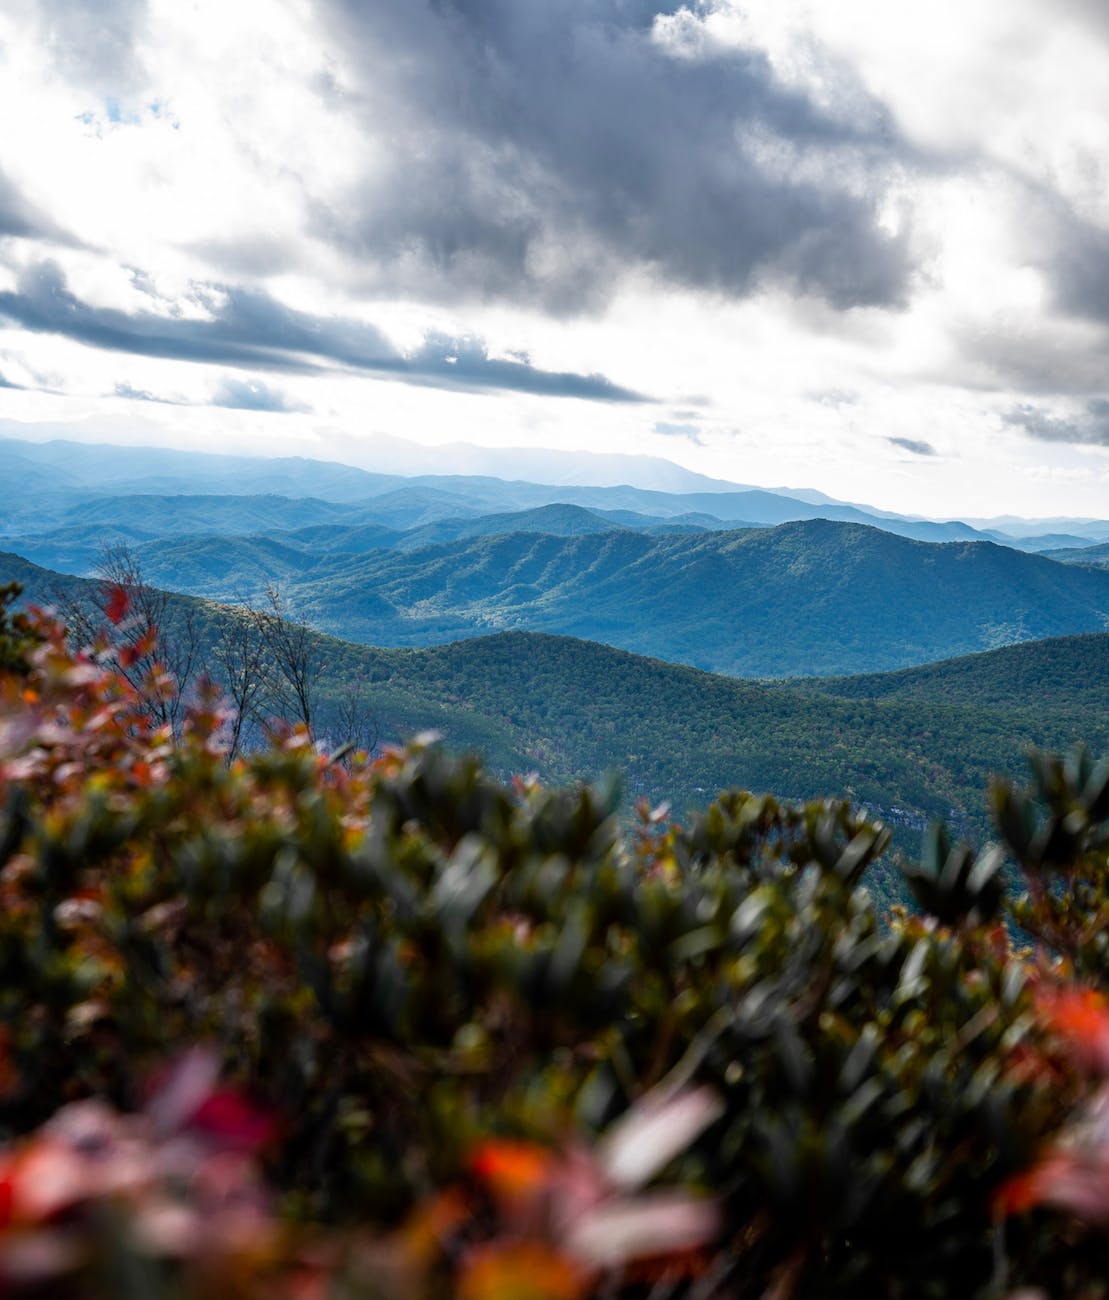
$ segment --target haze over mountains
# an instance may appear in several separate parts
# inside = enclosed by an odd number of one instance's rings
[[[123,541],[133,549],[148,580],[165,588],[222,600],[253,599],[274,583],[314,626],[343,638],[383,645],[427,646],[511,628],[570,635],[716,672],[765,678],[884,671],[1027,640],[1109,630],[1109,571],[1096,565],[1109,523],[1085,521],[1072,551],[1058,550],[1064,520],[1005,545],[959,521],[917,521],[831,501],[813,490],[790,496],[705,480],[713,490],[673,493],[633,486],[568,486],[463,476],[406,478],[313,461],[229,457],[79,444],[0,442],[0,461],[20,488],[5,497],[0,533],[4,547],[47,567],[80,575],[92,572],[104,543]],[[658,477],[656,461],[603,457],[602,476],[618,468]],[[1052,559],[1023,552],[1040,544],[1052,548]]]
[[[1035,550],[1109,541],[1109,522],[1095,520],[1007,521],[1005,530],[983,520],[975,527],[959,521],[924,520],[836,501],[812,490],[751,488],[691,473],[655,458],[543,452],[541,461],[554,481],[539,483],[501,477],[444,474],[407,476],[306,459],[223,456],[158,448],[117,447],[100,444],[0,439],[0,476],[20,486],[18,497],[4,501],[0,522],[2,536],[27,536],[86,521],[81,512],[97,501],[97,521],[136,525],[134,496],[282,496],[303,502],[299,510],[319,509],[322,517],[308,522],[336,521],[335,504],[350,505],[347,522],[375,522],[412,527],[415,502],[425,512],[419,523],[452,516],[503,513],[563,502],[601,510],[626,510],[663,518],[699,512],[733,528],[737,523],[771,525],[815,517],[867,524],[926,541],[986,539]],[[146,520],[155,536],[203,529],[196,519],[176,525],[171,517]],[[497,453],[502,474],[521,462],[514,453]],[[658,482],[662,476],[685,484],[679,491],[639,485]],[[241,527],[220,526],[220,531],[253,532],[247,518]],[[424,454],[442,466],[438,448]],[[310,507],[304,498],[316,498],[324,504]],[[562,482],[574,474],[578,483]]]

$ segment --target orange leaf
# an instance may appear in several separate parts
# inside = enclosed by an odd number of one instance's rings
[[[546,1184],[554,1165],[550,1152],[536,1145],[522,1142],[493,1140],[480,1144],[469,1161],[472,1172],[489,1186],[496,1195],[509,1199],[517,1199],[531,1197]]]
[[[407,1255],[413,1262],[423,1267],[429,1267],[438,1253],[444,1249],[449,1240],[470,1217],[470,1207],[464,1195],[456,1189],[448,1189],[415,1209],[400,1232],[400,1238]]]
[[[1109,1007],[1104,996],[1094,990],[1079,988],[1065,988],[1057,990],[1043,990],[1038,999],[1039,1009],[1048,1026],[1064,1038],[1083,1060],[1093,1067],[1109,1070]]]
[[[544,1243],[522,1241],[505,1243],[495,1243],[474,1250],[463,1263],[457,1294],[458,1300],[578,1300],[586,1294],[586,1278],[569,1259]]]

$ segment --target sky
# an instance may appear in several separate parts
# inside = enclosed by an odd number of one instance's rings
[[[690,0],[7,0],[0,10],[0,431],[10,436],[65,437],[336,459],[373,468],[375,439],[413,439],[432,473],[439,443],[647,454],[742,484],[815,488],[839,498],[932,517],[1109,516],[1109,10],[1105,0]]]

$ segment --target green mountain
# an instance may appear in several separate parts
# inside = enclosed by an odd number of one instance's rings
[[[678,812],[707,803],[721,788],[738,785],[787,797],[848,795],[899,829],[899,844],[910,848],[929,818],[943,816],[977,837],[985,834],[984,785],[994,770],[1019,771],[1027,745],[1063,749],[1081,739],[1109,753],[1108,635],[1032,643],[920,669],[865,679],[766,683],[717,676],[578,639],[521,632],[509,632],[426,649],[384,649],[319,637],[321,735],[332,745],[345,739],[334,706],[352,683],[378,718],[382,739],[398,739],[432,728],[454,749],[478,749],[501,774],[535,771],[548,781],[592,780],[613,769],[623,773],[629,799],[669,800]],[[40,600],[58,584],[79,592],[87,583],[46,572],[15,556],[0,554],[0,581],[16,577]],[[234,615],[219,605],[179,596],[196,614],[209,647]]]
[[[312,571],[316,555],[363,555],[378,548],[414,551],[459,540],[519,533],[571,536],[635,529],[650,532],[696,533],[705,529],[689,515],[673,521],[623,511],[621,521],[578,506],[557,503],[523,511],[475,516],[451,496],[425,489],[406,489],[357,506],[274,496],[111,497],[84,502],[67,511],[73,522],[61,528],[6,539],[9,546],[42,566],[90,577],[105,544],[124,543],[131,547],[151,579],[169,588],[220,598],[256,593],[268,583],[285,581],[292,573]],[[376,522],[346,522],[373,516]],[[444,509],[461,512],[439,517]]]
[[[281,539],[318,554],[361,554],[380,549],[412,551],[483,536],[499,536],[514,533],[540,533],[553,536],[576,536],[638,527],[647,530],[666,522],[651,517],[630,515],[632,522],[614,521],[604,514],[577,506],[557,503],[528,510],[486,515],[453,515],[406,529],[389,528],[379,523],[367,523],[344,527],[324,524],[290,530]],[[366,510],[372,509],[375,503],[368,503]]]
[[[481,537],[505,536],[515,533],[533,533],[553,536],[572,537],[623,530],[628,525],[605,518],[597,512],[576,505],[556,503],[521,511],[514,511],[468,518],[447,518],[412,530],[397,545],[397,549],[414,551],[445,543]]]
[[[656,537],[632,531],[565,537],[517,534],[480,538],[408,553],[377,551],[360,557],[331,556],[301,579],[290,579],[289,595],[312,623],[337,636],[379,644],[426,645],[511,628],[572,635],[730,675],[770,677],[888,670],[1022,641],[1109,628],[1109,574],[1049,560],[988,543],[917,543],[866,527],[818,520],[765,529]]]
[[[1060,558],[1060,552],[1089,546],[1094,539],[1073,534],[1047,532],[1024,538],[1018,537],[1010,537],[1003,533],[992,535],[990,540],[998,540],[1017,548],[1049,555],[1053,558]],[[991,530],[984,530],[987,536],[991,536]]]
[[[972,705],[1026,712],[1063,708],[1097,717],[1109,709],[1109,633],[1045,639],[894,672],[815,679],[790,684],[842,698],[938,704]]]
[[[670,799],[678,810],[703,803],[723,787],[737,785],[796,798],[845,793],[901,827],[919,832],[926,818],[947,815],[980,831],[984,826],[984,787],[991,771],[1019,771],[1026,746],[1066,747],[1081,739],[1109,751],[1109,706],[1092,712],[1041,702],[1036,709],[1012,710],[968,704],[838,700],[806,691],[720,677],[574,639],[523,633],[507,633],[419,651],[347,651],[359,665],[378,708],[391,724],[436,728],[452,746],[477,744],[503,769],[533,768],[551,779],[593,778],[609,768],[623,772],[631,795]]]
[[[280,585],[304,616],[330,634],[374,644],[425,646],[511,628],[571,635],[738,676],[778,677],[886,671],[1019,642],[1109,628],[1109,571],[1062,563],[988,543],[922,544],[864,526],[816,520],[765,528],[667,534],[613,523],[580,507],[562,504],[509,514],[442,519],[404,531],[379,523],[346,522],[369,507],[278,498],[140,498],[130,538],[148,579],[157,585],[215,599],[257,598],[269,582]],[[93,518],[24,547],[36,562],[87,559],[65,566],[89,572],[98,545],[119,535],[96,517],[96,503],[83,507]],[[187,532],[188,523],[246,514],[254,523],[295,525],[248,535]],[[403,495],[402,511],[443,504],[432,491]],[[186,534],[143,542],[134,534],[147,526],[184,528]]]
[[[646,515],[639,512],[624,510],[606,510],[598,509],[593,512],[617,525],[649,531],[675,531],[694,532],[731,529],[759,526],[748,521],[738,520],[724,520],[709,514],[693,512],[672,516]]]
[[[1074,546],[1061,549],[1055,549],[1045,552],[1049,557],[1064,563],[1085,565],[1100,568],[1109,568],[1109,541],[1090,546]]]
[[[83,501],[67,510],[67,526],[138,527],[149,529],[152,536],[167,537],[199,532],[217,532],[238,536],[274,529],[286,529],[318,523],[344,523],[362,517],[358,507],[314,498],[292,498],[276,494],[254,495],[163,495],[134,494],[97,497]]]
[[[158,540],[135,547],[146,580],[164,588],[231,601],[254,600],[269,585],[284,587],[289,581],[309,579],[320,562],[320,558],[298,546],[286,544],[284,533],[273,536],[232,537],[200,535]]]

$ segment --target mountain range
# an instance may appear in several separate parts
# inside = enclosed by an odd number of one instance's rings
[[[263,458],[71,442],[0,439],[0,476],[21,488],[0,504],[0,537],[24,539],[87,521],[82,514],[95,501],[100,522],[121,526],[136,525],[137,498],[163,497],[167,518],[147,500],[144,523],[160,537],[184,531],[217,531],[213,525],[177,520],[172,498],[183,496],[316,498],[330,506],[350,505],[347,522],[411,527],[440,518],[519,511],[552,504],[573,504],[596,510],[622,510],[665,518],[693,514],[708,516],[716,526],[763,525],[818,518],[866,524],[923,541],[991,540],[1029,550],[1090,545],[1109,540],[1109,521],[1052,521],[1039,528],[1034,521],[1013,521],[1003,530],[981,520],[976,528],[964,522],[921,519],[842,502],[810,490],[753,488],[699,476],[674,465],[664,479],[684,485],[678,491],[636,486],[631,483],[567,483],[571,465],[590,466],[589,455],[544,453],[537,464],[559,468],[558,481],[539,483],[472,474],[399,475],[303,458]],[[641,457],[593,457],[644,481],[659,482],[663,462]],[[306,503],[297,507],[302,515],[314,508]],[[505,466],[521,461],[502,456]],[[248,525],[226,531],[253,531]]]
[[[344,739],[330,732],[329,706],[353,683],[378,718],[382,740],[400,739],[432,729],[454,749],[477,749],[500,774],[535,772],[548,781],[594,780],[611,771],[621,772],[627,799],[669,800],[678,812],[707,803],[721,788],[740,786],[788,797],[847,796],[895,826],[899,847],[911,850],[929,818],[944,817],[975,838],[986,834],[985,784],[993,771],[1019,774],[1027,745],[1066,748],[1080,739],[1109,752],[1109,633],[1033,642],[899,672],[858,677],[759,682],[715,675],[583,640],[528,632],[507,632],[424,649],[370,647],[318,635],[321,735],[326,744]],[[60,591],[79,598],[89,581],[46,571],[5,552],[0,555],[0,581],[17,578],[35,600]],[[225,632],[236,611],[181,595],[170,602],[170,635],[183,608],[190,608],[209,648]]]
[[[679,492],[634,484],[551,484],[452,474],[405,476],[307,460],[206,456],[147,449],[0,442],[0,470],[12,487],[0,503],[0,577],[18,578],[37,601],[85,592],[104,544],[125,543],[149,580],[172,591],[169,634],[189,609],[209,652],[237,614],[217,601],[258,601],[272,585],[317,630],[324,739],[334,730],[335,702],[351,684],[370,702],[387,739],[435,728],[453,748],[479,748],[501,773],[535,770],[548,780],[592,779],[613,768],[623,772],[628,796],[670,800],[680,812],[735,784],[789,796],[846,795],[898,826],[904,844],[939,814],[976,835],[985,830],[984,786],[990,771],[1018,769],[1025,746],[1064,747],[1081,738],[1109,750],[1109,522],[1090,520],[927,521],[871,510],[803,489],[768,491],[676,474]],[[662,471],[627,458],[604,469],[658,477]]]
[[[763,678],[886,671],[1011,643],[1109,629],[1109,581],[1096,521],[1083,524],[1086,544],[1043,557],[992,541],[965,523],[915,520],[874,513],[803,490],[792,496],[705,480],[712,490],[670,493],[630,486],[557,486],[466,476],[403,477],[321,462],[204,455],[153,449],[0,441],[0,463],[24,476],[0,504],[3,546],[47,567],[79,575],[93,572],[102,546],[120,541],[131,548],[149,580],[168,589],[224,600],[255,600],[274,584],[314,626],[343,638],[383,645],[427,646],[513,628],[574,636],[720,673]],[[1056,531],[1019,544],[1060,540]]]
[[[731,531],[665,533],[619,526],[567,507],[529,522],[548,531],[493,531],[468,537],[474,522],[423,526],[416,537],[454,532],[455,540],[409,547],[382,533],[363,538],[360,552],[322,550],[335,536],[322,529],[248,538],[205,536],[149,543],[136,548],[147,577],[158,585],[221,599],[256,597],[267,582],[277,583],[312,625],[346,639],[382,645],[425,646],[501,630],[523,629],[575,636],[713,671],[748,677],[820,675],[887,670],[1042,637],[1109,630],[1109,572],[1054,561],[985,542],[935,544],[910,541],[873,528],[821,520]]]

